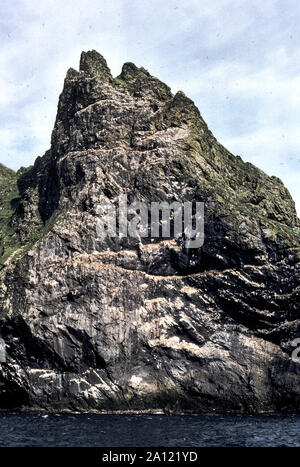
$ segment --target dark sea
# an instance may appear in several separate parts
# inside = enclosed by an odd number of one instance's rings
[[[300,446],[300,415],[220,416],[186,415],[177,415],[169,416],[156,414],[126,415],[78,414],[51,414],[47,415],[27,413],[23,414],[0,414],[0,446],[20,446],[109,447],[128,447],[133,446],[152,447],[156,446],[169,447],[249,446]]]

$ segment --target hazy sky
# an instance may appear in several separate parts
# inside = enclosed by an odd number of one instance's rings
[[[173,93],[180,89],[195,101],[208,125],[220,142],[232,152],[255,164],[271,175],[279,176],[290,190],[300,210],[300,2],[295,0],[52,0],[1,0],[0,10],[1,36],[0,67],[0,114],[1,162],[14,169],[32,164],[36,157],[43,154],[49,145],[59,95],[67,68],[77,68],[81,51],[95,49],[104,55],[114,75],[119,74],[123,62],[131,61],[145,68],[171,86]]]

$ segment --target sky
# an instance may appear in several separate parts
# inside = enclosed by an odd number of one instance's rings
[[[194,100],[207,124],[219,141],[234,154],[258,166],[267,173],[281,178],[294,198],[300,216],[300,2],[295,0],[52,0],[1,0],[0,9],[0,137],[1,143],[0,162],[16,170],[22,166],[28,166],[48,149],[56,113],[58,99],[68,67],[78,68],[81,50],[97,49],[106,59],[114,76],[119,74],[123,63],[129,61],[144,67],[171,87],[174,93],[181,90]]]

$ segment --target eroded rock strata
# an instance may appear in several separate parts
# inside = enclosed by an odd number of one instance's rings
[[[173,96],[169,87],[132,63],[125,64],[119,77],[113,78],[104,58],[94,51],[81,54],[80,70],[68,70],[60,99],[50,149],[29,168],[15,173],[0,166],[1,300],[0,329],[7,348],[7,362],[0,365],[0,408],[16,408],[127,410],[163,408],[198,412],[295,411],[300,409],[300,364],[292,360],[292,340],[299,336],[300,224],[291,195],[278,178],[270,177],[254,166],[233,155],[215,140],[193,102],[180,91]],[[96,238],[98,200],[117,201],[120,194],[128,194],[128,201],[205,201],[205,242],[201,248],[187,250],[182,237],[168,239]]]

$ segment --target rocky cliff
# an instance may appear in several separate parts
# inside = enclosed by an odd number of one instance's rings
[[[68,69],[60,99],[50,149],[28,169],[21,169],[17,174],[0,166],[0,233],[1,237],[0,330],[6,345],[7,360],[0,365],[0,408],[16,408],[126,410],[163,408],[199,412],[231,412],[296,411],[300,409],[300,364],[291,359],[293,339],[299,336],[300,224],[291,195],[278,178],[270,177],[254,166],[231,154],[212,135],[193,102],[180,91],[173,96],[169,87],[133,63],[125,63],[119,77],[113,78],[104,58],[94,51],[81,54],[80,70]],[[200,248],[187,249],[182,237],[164,238],[99,238],[96,233],[99,200],[115,203],[122,192],[131,201],[201,201],[205,203],[205,241]]]

